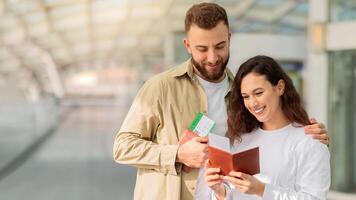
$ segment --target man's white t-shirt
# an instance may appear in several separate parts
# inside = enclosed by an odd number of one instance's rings
[[[221,82],[217,83],[213,83],[205,80],[197,76],[200,83],[206,94],[208,103],[208,111],[207,116],[211,119],[216,122],[216,126],[211,132],[218,135],[225,136],[227,131],[227,110],[225,101],[225,97],[229,90],[228,76],[225,73],[225,78]],[[201,168],[199,171],[195,195],[195,199],[206,199],[206,197],[210,192],[209,188],[206,183],[204,177],[205,168]]]
[[[213,83],[205,80],[197,76],[200,83],[207,97],[208,105],[208,111],[207,116],[211,119],[216,122],[216,126],[215,127],[211,132],[218,135],[225,136],[227,131],[227,110],[225,102],[225,97],[228,91],[229,91],[229,86],[228,77],[226,74],[225,77],[221,82],[217,83]]]

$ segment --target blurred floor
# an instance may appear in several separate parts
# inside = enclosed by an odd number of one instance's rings
[[[112,148],[115,135],[120,126],[127,111],[116,107],[81,107],[70,112],[67,117],[62,123],[56,131],[24,164],[0,181],[0,199],[5,200],[12,200],[33,199],[40,200],[44,199],[59,200],[78,200],[82,199],[89,200],[105,199],[109,200],[132,199],[133,190],[135,181],[135,169],[114,163],[112,156]]]
[[[56,130],[25,162],[4,178],[0,180],[0,200],[18,200],[27,199],[42,200],[46,199],[57,200],[95,200],[99,199],[112,200],[127,200],[132,199],[136,174],[136,169],[115,163],[112,159],[112,148],[115,134],[120,127],[127,110],[122,108],[109,106],[95,106],[88,104],[93,106],[79,107],[69,111],[65,119]],[[340,193],[331,191],[328,195],[328,200],[348,200],[355,199],[354,195]],[[21,136],[22,132],[18,132],[16,137],[22,140],[30,140],[29,138]],[[17,142],[18,146],[28,142],[21,143]],[[13,144],[13,148],[20,148]],[[7,152],[0,152],[5,155]]]

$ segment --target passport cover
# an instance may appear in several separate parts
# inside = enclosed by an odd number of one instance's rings
[[[229,152],[224,151],[220,149],[210,146],[208,147],[209,153],[209,158],[210,166],[214,168],[218,168],[222,169],[220,174],[225,175],[223,176],[227,175],[231,172],[229,171],[234,171],[241,172],[252,175],[260,173],[259,156],[259,147],[257,147],[244,151],[237,153],[232,154]]]

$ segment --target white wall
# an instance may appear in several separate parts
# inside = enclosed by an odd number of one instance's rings
[[[300,61],[304,62],[307,56],[306,41],[306,36],[291,36],[271,34],[255,34],[249,33],[247,34],[233,34],[231,40],[229,68],[235,73],[237,70],[239,65],[241,64],[249,58],[258,55],[265,55],[270,56],[277,60],[282,61]]]
[[[351,21],[349,22],[340,22],[328,24],[327,27],[326,46],[327,50],[332,51],[343,50],[356,49],[356,23],[355,21]]]

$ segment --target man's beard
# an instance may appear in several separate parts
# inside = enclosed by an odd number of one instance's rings
[[[227,64],[229,60],[229,53],[228,56],[225,62],[224,61],[220,61],[219,64],[221,64],[221,66],[218,72],[211,74],[207,71],[205,67],[201,65],[192,57],[192,62],[195,67],[204,78],[205,80],[210,81],[216,81],[220,79],[223,75],[226,68]]]

